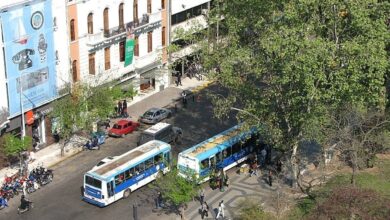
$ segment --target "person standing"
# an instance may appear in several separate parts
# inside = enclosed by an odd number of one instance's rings
[[[208,206],[207,202],[204,201],[202,204],[201,209],[201,217],[203,220],[205,216],[208,217],[209,206]]]
[[[201,188],[199,192],[200,204],[202,205],[204,202],[205,192],[203,188]]]
[[[125,100],[123,100],[123,104],[122,115],[124,117],[128,117],[127,108],[127,101]]]
[[[181,71],[180,73],[179,71],[177,78],[177,85],[182,85],[181,79],[182,75]]]
[[[264,167],[265,166],[265,162],[267,154],[267,152],[265,148],[264,147],[261,151],[261,166]]]
[[[221,215],[223,219],[224,218],[225,218],[224,212],[225,206],[223,202],[223,200],[219,203],[218,212],[216,218],[217,220]]]
[[[269,186],[273,187],[272,186],[272,183],[273,179],[272,172],[270,169],[268,175],[268,180]]]
[[[119,100],[117,105],[118,109],[117,114],[120,115],[121,115],[123,106],[122,107],[122,102],[120,101]]]
[[[183,105],[186,106],[187,102],[187,95],[185,91],[183,91],[181,95],[182,95]]]

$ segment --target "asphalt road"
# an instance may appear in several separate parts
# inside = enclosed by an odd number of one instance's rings
[[[113,219],[117,220],[126,219],[133,219],[133,210],[132,206],[136,204],[138,208],[138,219],[148,219],[148,215],[153,211],[155,204],[154,205],[155,192],[149,186],[145,186],[132,193],[128,199],[119,201],[104,208],[100,208],[85,202],[81,200],[80,188],[83,180],[83,174],[90,169],[106,156],[119,155],[131,149],[135,148],[140,132],[139,130],[122,138],[109,138],[99,151],[84,151],[60,163],[54,167],[54,179],[52,183],[43,187],[28,197],[34,202],[34,209],[28,212],[18,215],[16,209],[19,204],[19,199],[15,198],[10,201],[10,207],[0,211],[0,219],[5,219],[10,220],[14,219],[65,220],[88,220]],[[183,139],[181,144],[173,146],[174,157],[177,158],[177,153],[226,129],[236,124],[233,116],[221,122],[213,117],[213,109],[206,95],[207,91],[210,90],[221,92],[217,87],[212,86],[202,91],[200,102],[193,102],[191,98],[186,109],[178,104],[177,111],[167,122],[171,123],[183,129]],[[170,106],[173,110],[174,103]]]

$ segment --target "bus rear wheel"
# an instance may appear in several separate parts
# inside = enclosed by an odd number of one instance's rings
[[[124,192],[123,197],[125,199],[129,197],[130,195],[130,189],[126,189]]]

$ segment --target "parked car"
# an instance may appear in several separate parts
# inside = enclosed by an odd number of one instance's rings
[[[108,134],[109,136],[118,137],[123,137],[123,136],[132,132],[138,128],[140,124],[139,123],[128,120],[120,120],[116,123],[115,123],[109,131]]]
[[[163,141],[167,143],[177,143],[181,141],[182,133],[183,133],[181,128],[173,126],[170,124],[161,122],[143,131],[142,132],[139,139],[137,143],[138,146],[148,142],[152,140],[158,140]]]
[[[148,110],[141,116],[140,117],[139,121],[148,124],[154,124],[161,121],[166,118],[168,118],[172,116],[172,112],[170,110],[163,108],[152,108]]]

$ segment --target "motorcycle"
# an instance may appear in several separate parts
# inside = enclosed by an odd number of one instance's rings
[[[18,208],[18,214],[21,214],[28,211],[34,207],[34,206],[33,202],[29,201],[27,207],[25,209],[21,209],[20,205]]]
[[[97,138],[93,138],[92,141],[88,140],[86,144],[83,146],[83,150],[100,150],[100,144],[99,146]]]
[[[1,196],[0,197],[0,210],[6,207],[8,207],[8,204],[7,199],[6,199]]]

